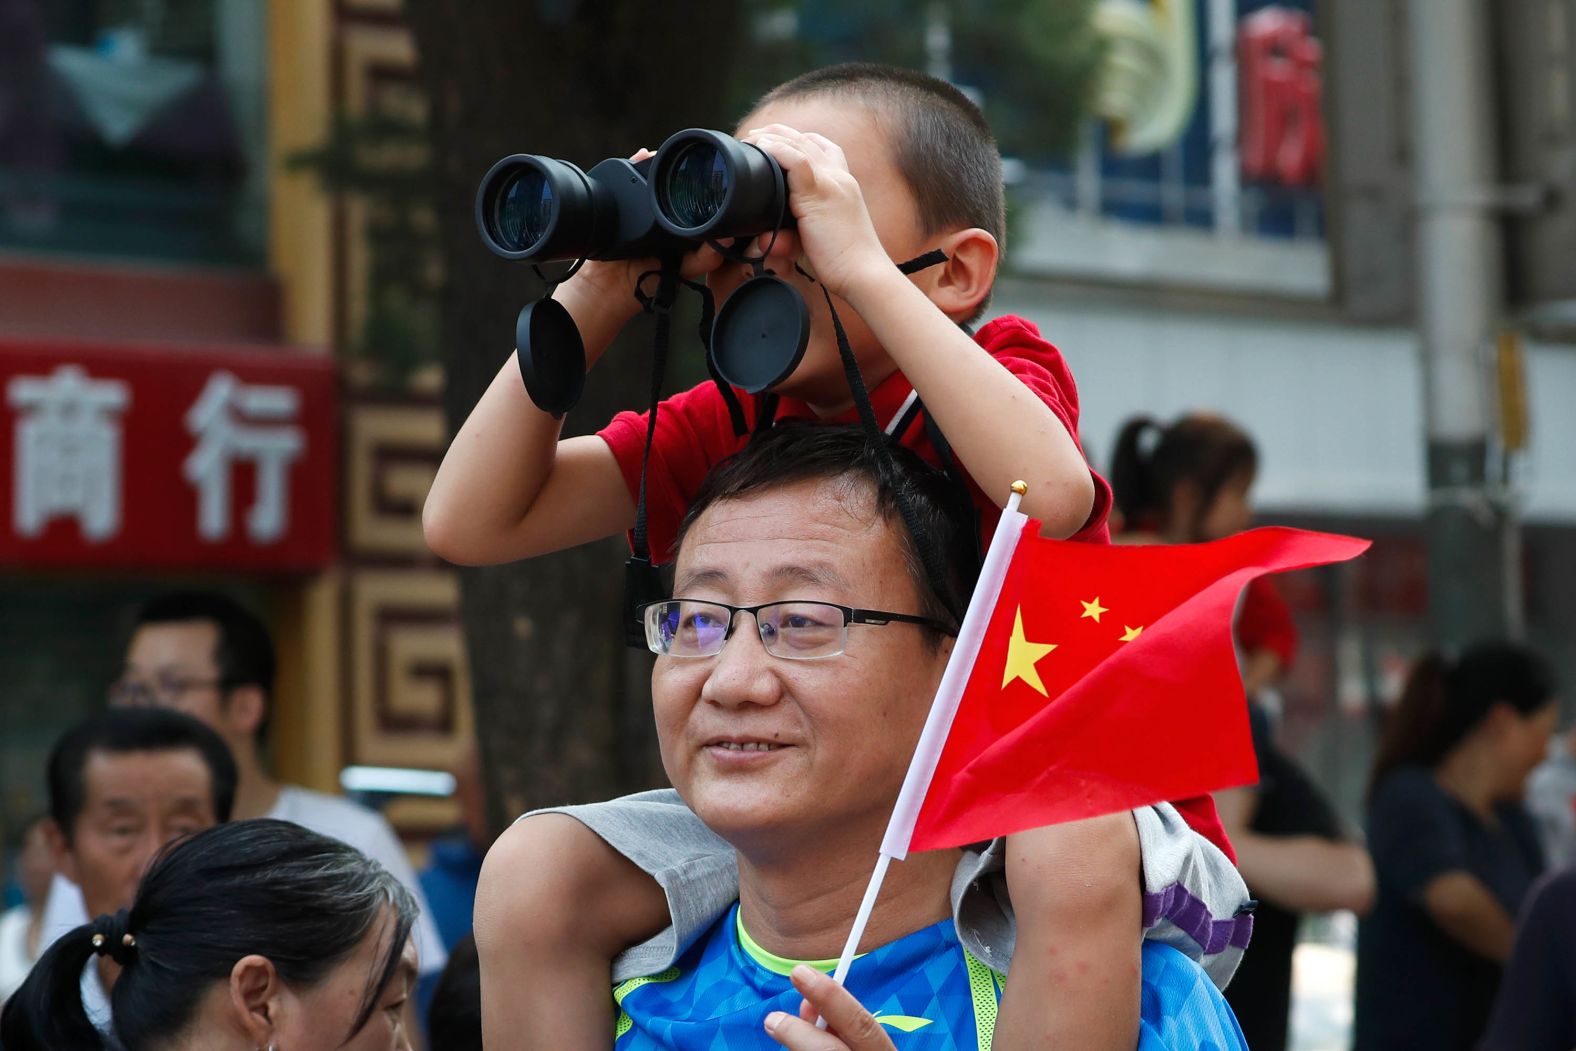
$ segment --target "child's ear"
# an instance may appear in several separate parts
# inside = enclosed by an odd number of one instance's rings
[[[928,285],[929,297],[943,312],[956,321],[961,321],[972,316],[993,288],[1000,259],[1000,250],[994,237],[983,229],[970,228],[945,235],[937,246],[947,255],[947,260],[934,268],[934,277]]]

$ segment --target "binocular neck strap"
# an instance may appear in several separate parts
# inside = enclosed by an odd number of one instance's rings
[[[651,560],[648,531],[647,498],[650,453],[653,445],[671,336],[672,309],[682,282],[679,257],[674,256],[662,260],[656,293],[647,296],[639,286],[651,273],[642,275],[635,294],[645,310],[656,315],[646,441],[643,452],[634,528],[631,539],[632,555],[626,564],[624,624],[627,644],[636,647],[644,644],[643,622],[638,607],[647,602],[659,600],[664,597],[660,573]]]
[[[822,289],[832,320],[840,357],[863,430],[876,455],[885,463],[894,482],[897,476],[896,464],[881,428],[875,417],[863,377],[830,294],[823,284]],[[899,512],[920,556],[932,592],[947,606],[949,613],[961,623],[963,610],[956,608],[949,595],[942,556],[923,527],[905,489],[898,484],[895,488]]]
[[[646,507],[650,452],[654,441],[662,388],[671,338],[672,310],[680,284],[679,259],[674,257],[664,260],[660,270],[658,288],[654,295],[648,296],[637,290],[637,295],[644,307],[656,316],[652,361],[646,442],[643,454],[632,547],[635,557],[649,561],[649,550]]]

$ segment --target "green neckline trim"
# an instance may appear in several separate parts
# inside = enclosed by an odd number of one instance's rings
[[[789,976],[795,966],[803,964],[827,974],[834,972],[838,959],[822,960],[795,960],[779,956],[768,951],[753,940],[744,927],[742,921],[742,911],[735,909],[735,926],[741,948],[752,960],[767,970],[782,976]],[[857,954],[854,959],[859,959],[863,954]]]

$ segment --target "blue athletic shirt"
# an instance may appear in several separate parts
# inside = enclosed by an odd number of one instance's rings
[[[754,943],[742,926],[735,903],[665,972],[620,983],[612,992],[618,1009],[614,1051],[758,1051],[780,1051],[780,1046],[764,1032],[764,1019],[774,1009],[796,1015],[802,998],[786,976],[801,962],[830,973],[836,961],[794,961],[777,957]],[[1004,978],[962,947],[950,918],[861,955],[852,965],[846,983],[852,993],[881,1023],[899,1051],[985,1050],[990,1047]],[[1142,952],[1140,1051],[1247,1051],[1231,1009],[1199,965],[1168,945],[1145,941]]]

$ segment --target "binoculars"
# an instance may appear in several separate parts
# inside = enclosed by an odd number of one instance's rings
[[[475,199],[475,219],[484,244],[501,258],[537,263],[567,260],[661,259],[672,263],[681,254],[707,242],[737,242],[793,226],[784,171],[770,155],[723,132],[689,128],[671,135],[653,156],[638,162],[610,157],[586,171],[567,161],[538,155],[514,154],[495,163],[484,176]],[[750,393],[759,393],[787,378],[802,359],[809,335],[809,311],[798,291],[770,274],[759,274],[737,288],[717,312],[707,344],[712,367],[723,380]],[[570,314],[550,298],[525,306],[515,323],[517,356],[527,392],[539,407],[560,417],[579,400],[585,379],[584,347]]]
[[[638,162],[612,157],[585,171],[568,161],[519,153],[496,162],[482,180],[475,206],[477,223],[487,247],[503,258],[541,262],[558,260],[653,258],[686,251],[705,241],[755,236],[789,222],[786,182],[781,168],[765,151],[718,131],[687,129],[670,136],[653,156]]]

